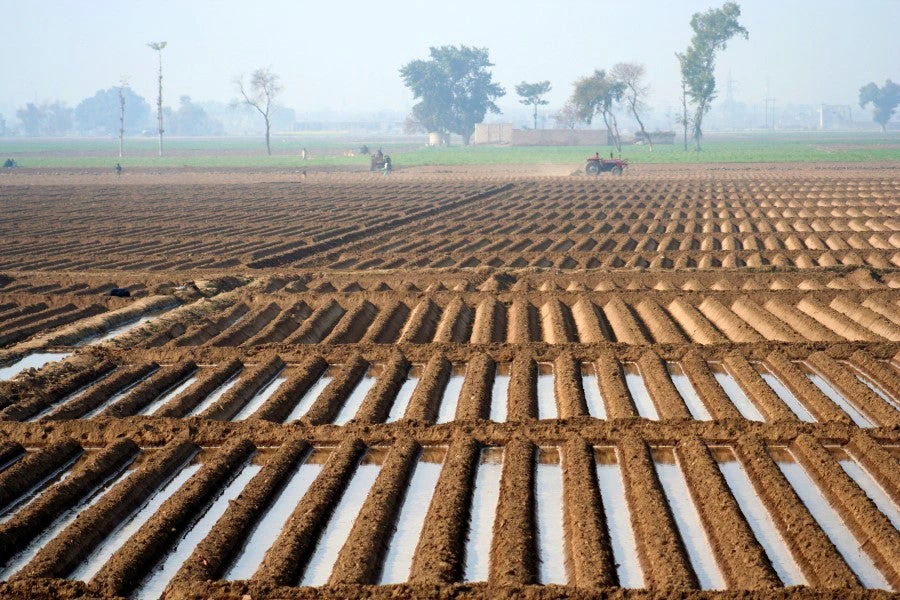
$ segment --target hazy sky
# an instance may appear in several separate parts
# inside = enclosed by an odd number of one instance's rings
[[[400,80],[397,69],[408,60],[427,57],[429,45],[464,44],[489,47],[495,79],[508,89],[500,108],[519,110],[513,86],[522,81],[552,80],[549,110],[565,102],[575,78],[622,60],[645,63],[657,115],[679,102],[679,77],[674,53],[689,44],[691,13],[722,4],[708,0],[543,0],[445,0],[441,2],[398,0],[331,0],[299,1],[231,0],[136,1],[132,0],[0,0],[0,104],[10,118],[9,109],[28,102],[60,99],[72,105],[125,76],[150,103],[155,96],[156,54],[144,44],[158,39],[169,42],[163,53],[166,104],[175,105],[184,93],[199,101],[234,98],[233,77],[268,64],[283,78],[283,102],[300,113],[330,109],[338,112],[363,113],[381,109],[406,111],[413,99]],[[729,70],[735,79],[735,98],[749,104],[761,103],[767,88],[778,103],[856,103],[858,88],[869,81],[900,80],[900,0],[741,0],[742,22],[750,31],[750,40],[734,39],[718,59],[717,72],[722,99]]]

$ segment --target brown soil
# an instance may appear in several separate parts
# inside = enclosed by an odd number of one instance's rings
[[[111,597],[130,593],[196,522],[251,455],[263,466],[196,548],[167,588],[166,598],[500,598],[689,597],[741,598],[888,597],[889,593],[865,589],[786,480],[774,460],[790,452],[820,488],[895,591],[900,591],[900,533],[838,465],[838,455],[856,459],[895,501],[900,501],[900,411],[880,394],[900,400],[900,187],[894,163],[863,165],[776,165],[638,166],[620,179],[570,176],[570,167],[414,168],[385,178],[348,170],[315,170],[302,180],[290,169],[133,171],[120,180],[91,171],[16,172],[0,178],[0,366],[35,352],[72,352],[69,358],[0,382],[0,507],[28,499],[38,484],[71,462],[70,474],[0,523],[0,564],[41,533],[63,512],[78,505],[78,517],[0,588],[4,597]],[[417,543],[407,585],[376,586],[417,458],[436,447],[443,456],[442,470]],[[654,456],[677,456],[727,586],[726,591],[702,591],[655,470]],[[740,460],[809,584],[785,589],[716,465],[722,451]],[[359,462],[377,455],[383,466],[337,557],[328,585],[315,589],[297,587],[316,545]],[[557,455],[562,468],[563,548],[567,586],[538,586],[535,461]],[[614,551],[596,477],[597,451],[620,465],[647,590],[619,589]],[[300,463],[313,456],[326,462],[249,581],[219,581]],[[486,582],[462,582],[475,481],[481,448],[502,448],[504,458]],[[107,537],[200,450],[204,466],[138,530],[87,585],[65,579]],[[722,362],[765,420],[746,421],[712,373],[711,362]],[[661,420],[640,419],[622,370],[636,362]],[[805,361],[875,425],[863,430],[807,377]],[[678,362],[713,420],[694,420],[665,363]],[[552,365],[558,419],[538,419],[537,377]],[[761,361],[817,420],[804,423],[756,371]],[[348,424],[333,422],[367,371],[377,379]],[[448,379],[466,372],[452,422],[436,424]],[[593,367],[608,419],[592,417],[582,378],[582,364]],[[402,419],[386,423],[396,396],[414,368],[419,378]],[[333,377],[300,420],[284,423],[299,401],[325,373]],[[286,379],[248,419],[232,420],[279,373]],[[78,344],[144,316],[156,317],[109,342]],[[190,376],[197,380],[151,416],[136,415]],[[133,471],[96,503],[81,505],[107,478],[127,467]],[[237,383],[197,416],[190,416],[210,394],[235,378]],[[510,374],[508,397],[492,397],[496,375]],[[506,422],[489,421],[498,402],[506,402]],[[130,299],[106,296],[113,286],[129,288]]]

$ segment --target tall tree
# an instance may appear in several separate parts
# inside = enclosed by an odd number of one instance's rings
[[[696,150],[701,150],[702,127],[703,116],[710,110],[712,100],[716,97],[715,58],[717,52],[726,48],[729,40],[737,35],[748,38],[748,31],[738,21],[742,11],[736,2],[727,2],[720,8],[707,10],[706,12],[693,14],[690,25],[694,33],[690,45],[679,59],[682,77],[689,97],[694,106],[693,125],[693,135]]]
[[[622,100],[625,89],[624,84],[615,80],[604,70],[595,70],[593,75],[584,77],[577,80],[574,85],[574,91],[571,101],[576,108],[580,119],[589,125],[594,117],[597,113],[601,115],[610,134],[617,152],[621,153],[621,142],[615,112],[616,105]]]
[[[859,103],[861,108],[865,109],[870,102],[873,106],[873,120],[881,126],[882,132],[886,132],[886,125],[893,115],[898,104],[900,104],[900,86],[889,79],[888,78],[882,88],[872,81],[859,89]]]
[[[163,79],[162,70],[162,50],[168,45],[165,40],[160,42],[153,42],[147,43],[147,46],[158,52],[158,93],[157,104],[158,132],[159,140],[158,151],[160,158],[163,154],[163,135],[164,131],[163,120],[163,106],[162,83]]]
[[[515,86],[516,93],[521,97],[520,103],[527,106],[533,106],[534,129],[537,129],[537,116],[538,106],[550,104],[543,97],[552,89],[550,81],[545,81],[534,83],[523,82]]]
[[[645,84],[644,79],[646,72],[644,65],[637,63],[616,63],[611,70],[612,77],[624,86],[623,99],[637,122],[644,138],[649,145],[650,152],[654,151],[651,137],[646,131],[639,113],[646,109],[646,98],[649,92],[649,86]]]
[[[266,67],[254,71],[250,76],[249,86],[244,83],[243,76],[236,79],[235,84],[242,97],[242,102],[256,110],[263,117],[265,125],[265,136],[267,152],[271,156],[270,138],[271,120],[274,107],[274,100],[283,89],[279,82],[279,76]]]
[[[688,150],[688,129],[690,122],[690,118],[688,112],[688,101],[687,82],[684,76],[685,68],[685,55],[682,53],[674,53],[679,62],[680,70],[682,74],[681,83],[681,97],[683,109],[681,118],[675,121],[683,127],[683,148],[686,153]]]
[[[430,60],[415,60],[408,63],[399,70],[404,83],[420,101],[413,106],[413,116],[431,132],[456,133],[462,136],[464,143],[468,145],[476,124],[481,123],[488,112],[496,114],[501,112],[493,101],[506,94],[504,88],[492,81],[492,75],[488,68],[494,66],[489,60],[487,48],[460,46],[430,47]]]
[[[151,113],[150,105],[144,98],[138,95],[129,86],[120,84],[119,86],[97,91],[94,95],[81,101],[76,107],[74,113],[77,128],[81,133],[103,135],[113,135],[119,132],[121,128],[121,97],[124,97],[127,108],[125,115],[125,133],[138,133],[146,127]]]

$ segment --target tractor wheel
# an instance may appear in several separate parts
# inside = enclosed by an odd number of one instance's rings
[[[618,176],[622,175],[623,171],[621,167],[619,166],[614,166],[610,171],[610,173],[614,176]]]
[[[589,175],[598,175],[600,172],[600,165],[596,162],[588,162],[585,168],[585,172]]]

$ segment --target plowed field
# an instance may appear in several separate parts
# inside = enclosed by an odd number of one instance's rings
[[[529,176],[510,170],[401,171],[389,178],[361,173],[138,173],[118,181],[89,174],[16,174],[0,182],[0,597],[264,598],[527,597],[889,597],[900,588],[900,179],[890,165],[848,169],[817,166],[767,168],[758,166],[636,169],[624,177]],[[128,299],[107,296],[113,286],[130,290]]]

